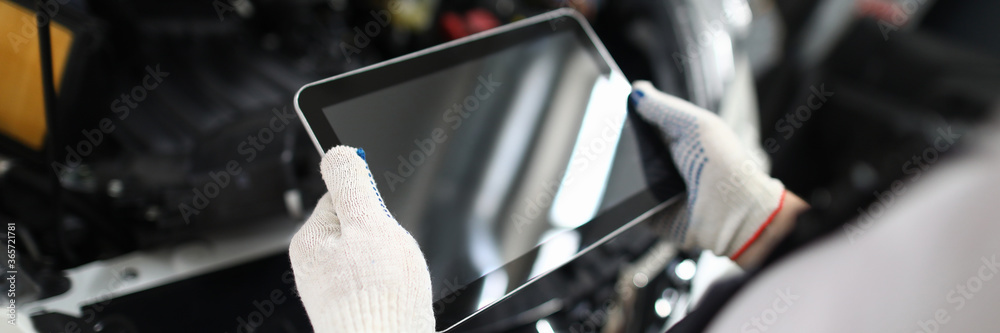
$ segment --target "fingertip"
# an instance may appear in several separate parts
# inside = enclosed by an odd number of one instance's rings
[[[656,89],[651,82],[643,80],[633,81],[632,85],[633,89],[633,93],[637,92],[643,96],[647,95],[651,89]]]
[[[638,107],[652,94],[657,91],[655,87],[648,81],[640,80],[632,82],[632,87],[633,89],[629,96],[629,100],[633,107]]]
[[[321,173],[330,191],[337,191],[342,180],[355,177],[355,174],[363,170],[367,170],[367,164],[365,160],[365,155],[363,149],[342,145],[331,148],[325,155],[321,162]],[[365,171],[366,176],[368,171]]]
[[[357,148],[345,145],[338,145],[327,151],[323,158],[323,163],[345,163],[347,164],[361,162],[366,162],[366,152],[361,148]],[[356,159],[360,157],[360,160]]]
[[[377,212],[382,213],[391,218],[378,190],[366,160],[366,154],[363,149],[346,146],[338,146],[328,150],[321,163],[321,173],[331,197],[334,209],[340,214],[345,214],[359,216]]]
[[[629,97],[629,101],[633,106],[637,106],[640,102],[645,96],[645,94],[640,90],[634,90],[630,93]]]

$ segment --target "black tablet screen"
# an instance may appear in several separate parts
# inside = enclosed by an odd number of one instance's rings
[[[479,58],[457,62],[445,68],[322,108],[340,143],[365,149],[370,169],[387,206],[399,222],[416,237],[429,262],[436,301],[493,271],[496,277],[465,293],[475,293],[481,307],[535,276],[561,264],[585,245],[574,230],[646,189],[653,182],[644,166],[634,125],[627,115],[627,100],[631,87],[622,75],[602,61],[588,40],[568,30],[510,46]],[[552,238],[561,244],[551,251],[531,251]],[[641,212],[613,221],[620,226]],[[531,258],[510,263],[530,253]]]

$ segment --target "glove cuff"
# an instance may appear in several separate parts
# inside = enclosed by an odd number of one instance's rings
[[[736,261],[760,236],[763,232],[773,221],[776,215],[783,209],[785,199],[787,195],[787,190],[783,188],[780,195],[776,208],[772,210],[768,216],[759,224],[754,224],[752,220],[746,221],[740,231],[731,243],[726,253],[732,260]],[[739,247],[734,249],[734,245]]]
[[[723,222],[717,232],[713,250],[717,253],[726,255],[735,260],[750,246],[769,225],[773,218],[783,207],[786,191],[783,183],[764,174],[760,174],[753,180],[724,196],[724,204],[730,205],[730,209],[721,211],[727,212],[727,216],[719,216],[720,222]]]
[[[703,187],[701,195],[702,204],[697,207],[700,211],[689,216],[694,220],[689,222],[691,229],[683,239],[683,248],[701,248],[710,250],[718,255],[725,255],[736,260],[770,223],[783,206],[786,190],[781,182],[762,173],[758,176],[750,177],[740,186],[729,186],[722,182],[716,182],[717,186]]]
[[[401,288],[395,292],[378,288],[366,288],[327,302],[319,310],[324,313],[310,314],[311,322],[316,333],[338,332],[398,333],[402,332],[421,333],[434,333],[434,319],[433,312],[430,307],[417,305],[428,301],[420,301],[416,295],[398,292]]]

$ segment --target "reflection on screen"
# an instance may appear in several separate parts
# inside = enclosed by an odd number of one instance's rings
[[[571,32],[564,32],[515,46],[480,59],[456,64],[450,68],[322,109],[343,144],[365,148],[373,176],[389,210],[417,239],[429,262],[436,300],[522,256],[544,242],[529,265],[507,265],[500,274],[492,274],[479,291],[481,307],[537,275],[561,264],[579,250],[579,237],[571,230],[590,221],[595,215],[646,188],[635,137],[625,116],[630,85],[618,72],[602,70],[599,61]]]

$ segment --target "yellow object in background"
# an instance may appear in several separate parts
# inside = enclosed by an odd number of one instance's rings
[[[30,148],[40,150],[43,145],[46,129],[40,59],[36,21],[34,12],[7,0],[0,0],[0,57],[0,134],[8,136]],[[73,33],[65,27],[50,20],[54,84],[58,91],[66,61],[73,39]]]
[[[388,9],[391,16],[391,23],[395,26],[408,30],[418,32],[424,32],[431,28],[440,0],[387,0],[383,2],[383,7]]]

